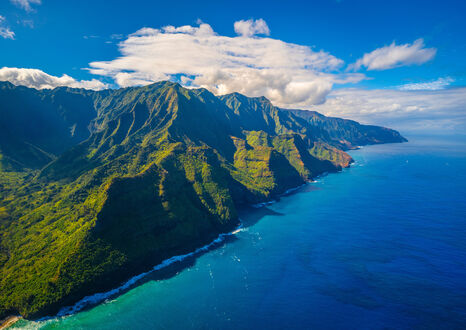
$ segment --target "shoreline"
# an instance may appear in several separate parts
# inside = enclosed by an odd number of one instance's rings
[[[56,315],[46,316],[31,321],[36,322],[46,321],[54,318],[70,316],[79,312],[88,307],[97,306],[112,297],[117,296],[132,287],[135,283],[156,271],[163,269],[178,262],[181,262],[190,257],[194,257],[200,253],[209,251],[212,247],[225,241],[225,238],[235,235],[243,229],[243,224],[241,223],[241,219],[238,219],[240,223],[236,228],[229,232],[219,234],[216,239],[205,245],[194,250],[194,251],[181,255],[174,256],[164,260],[147,271],[136,275],[132,277],[119,286],[108,291],[95,293],[84,297],[74,304],[69,306],[65,306],[60,309]],[[305,181],[304,183],[292,188],[287,189],[286,191],[276,196],[269,201],[250,205],[252,207],[257,209],[269,205],[276,203],[280,197],[288,195],[297,191],[310,183],[316,182],[317,179],[328,175],[328,172],[323,172],[315,177],[313,180]],[[6,326],[10,326],[23,317],[21,316],[11,316],[6,319],[15,319]],[[3,329],[3,323],[1,329]]]
[[[21,316],[16,316],[17,315],[13,316],[9,316],[2,320],[1,319],[0,330],[5,329],[11,326],[22,318]]]
[[[74,304],[74,305],[62,307],[56,315],[43,317],[36,320],[37,322],[49,320],[58,317],[65,317],[76,313],[90,306],[95,306],[99,304],[129,288],[140,280],[154,272],[160,270],[176,263],[181,262],[187,258],[195,256],[203,252],[209,251],[212,247],[225,241],[225,238],[235,235],[241,231],[244,228],[240,218],[239,220],[240,224],[230,232],[220,234],[213,241],[186,254],[174,256],[164,260],[147,271],[139,274],[132,277],[121,285],[108,291],[96,293],[92,295],[86,296]],[[275,197],[277,198],[288,195],[315,181],[306,181],[306,182],[296,187],[291,188]],[[266,202],[250,205],[255,208],[260,208],[277,202],[277,199],[273,199]],[[315,178],[327,175],[329,174],[325,172]]]
[[[243,225],[240,218],[240,224],[230,232],[220,234],[213,241],[186,254],[174,256],[164,260],[147,271],[134,276],[119,286],[108,291],[95,293],[84,297],[73,305],[62,307],[57,314],[40,318],[32,321],[37,322],[46,321],[58,317],[64,317],[75,314],[87,307],[96,306],[114,296],[116,296],[129,288],[140,280],[154,272],[160,270],[176,263],[181,262],[187,258],[195,256],[203,252],[206,252],[214,246],[225,241],[225,238],[231,236],[235,235],[243,229]],[[288,195],[315,181],[306,181],[306,182],[296,187],[290,188],[283,193],[276,196],[277,198]],[[266,202],[250,205],[255,208],[260,208],[277,202],[276,198],[271,200]],[[329,173],[323,173],[317,177],[325,175]]]
[[[216,239],[205,245],[196,249],[192,252],[181,255],[174,256],[164,260],[147,271],[134,276],[129,279],[119,286],[106,292],[100,292],[84,297],[73,305],[69,306],[65,306],[60,309],[58,313],[52,316],[46,316],[32,321],[37,322],[45,321],[59,317],[64,317],[75,314],[87,307],[96,306],[132,287],[135,283],[154,272],[165,268],[178,262],[181,262],[190,257],[194,257],[201,253],[209,251],[212,247],[225,241],[225,238],[232,236],[240,232],[243,226],[240,220],[240,224],[233,230],[229,232],[219,234]]]

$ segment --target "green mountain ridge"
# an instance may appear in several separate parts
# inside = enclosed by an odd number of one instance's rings
[[[406,142],[407,140],[394,130],[378,126],[370,125],[364,125],[352,120],[325,116],[315,111],[303,110],[284,110],[292,112],[295,115],[306,120],[313,129],[319,132],[318,134],[324,138],[324,140],[331,141],[334,146],[344,149],[350,149],[359,146],[383,143],[389,143]]]
[[[406,141],[398,132],[380,127],[363,125],[317,114],[307,115],[274,107],[265,97],[251,98],[235,93],[217,97],[205,89],[186,89],[173,82],[161,82],[146,86],[96,92],[82,89],[60,88],[39,91],[0,82],[1,112],[0,131],[0,318],[13,312],[31,318],[55,314],[61,306],[72,304],[84,296],[113,288],[123,281],[174,255],[184,254],[210,242],[221,233],[229,231],[238,225],[237,209],[245,204],[264,202],[325,172],[335,172],[350,165],[351,157],[343,151],[358,145]]]

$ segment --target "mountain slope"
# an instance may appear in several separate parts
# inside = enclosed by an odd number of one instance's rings
[[[0,124],[11,128],[1,146],[9,162],[0,172],[0,317],[9,313],[19,313],[26,317],[36,317],[56,313],[61,306],[71,304],[88,294],[109,289],[133,275],[143,271],[171,256],[188,252],[211,241],[219,234],[233,229],[238,224],[237,209],[241,204],[263,202],[325,172],[334,172],[350,164],[351,158],[338,147],[330,124],[320,129],[290,112],[275,108],[266,98],[249,98],[236,93],[218,97],[203,89],[189,90],[170,82],[159,82],[148,86],[96,92],[75,89],[35,90],[4,84],[2,91],[8,98],[8,105],[0,110],[9,115],[0,117]],[[20,126],[30,124],[29,117],[37,120],[31,131]],[[14,113],[15,108],[21,108],[20,116]],[[43,118],[51,119],[42,128]],[[28,149],[23,146],[34,143],[34,148]],[[338,127],[347,134],[343,125]]]
[[[70,147],[88,138],[89,134],[88,126],[96,114],[94,107],[94,102],[91,96],[96,92],[79,89],[61,88],[40,91],[23,87],[17,87],[7,82],[0,82],[0,99],[2,99],[0,125],[0,153],[3,157],[0,161],[2,167],[20,169],[29,168],[36,169],[43,166]]]
[[[301,110],[286,110],[301,118],[305,119],[308,123],[323,140],[329,142],[335,146],[345,149],[350,149],[359,146],[371,144],[407,142],[407,140],[394,130],[383,127],[370,125],[363,125],[352,120],[331,117],[327,117],[315,111]]]

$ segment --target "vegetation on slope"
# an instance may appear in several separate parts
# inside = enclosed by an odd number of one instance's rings
[[[363,125],[357,122],[350,120],[325,116],[315,111],[299,110],[284,110],[290,112],[297,116],[306,120],[320,138],[321,142],[326,142],[333,146],[344,150],[353,148],[363,145],[385,143],[394,143],[404,142],[408,141],[396,131],[388,128],[370,125]]]
[[[111,288],[134,274],[144,271],[168,257],[190,251],[209,242],[220,233],[230,230],[238,224],[237,209],[239,204],[265,201],[322,173],[334,171],[349,164],[351,158],[333,145],[334,139],[328,140],[304,119],[277,108],[264,98],[248,98],[237,93],[218,97],[203,89],[189,90],[169,81],[142,87],[99,92],[62,88],[40,91],[0,83],[0,94],[8,100],[0,110],[8,115],[0,118],[1,127],[9,126],[9,131],[3,133],[0,145],[0,318],[10,313],[19,313],[26,317],[36,317],[56,313],[60,306],[71,304],[86,295]],[[24,124],[30,116],[37,125]]]

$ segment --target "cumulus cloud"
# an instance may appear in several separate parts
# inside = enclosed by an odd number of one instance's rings
[[[188,87],[204,87],[216,94],[224,94],[232,92],[239,92],[249,96],[265,96],[278,106],[301,107],[322,103],[334,84],[341,84],[363,80],[365,75],[357,73],[334,73],[344,62],[325,51],[315,51],[308,47],[266,37],[251,36],[251,33],[265,33],[268,29],[262,19],[246,23],[236,24],[236,29],[242,35],[235,37],[221,36],[214,32],[211,26],[201,22],[199,26],[167,26],[160,29],[142,28],[118,44],[122,55],[114,60],[90,62],[90,72],[96,74],[113,78],[118,85],[123,87],[148,84],[159,80],[176,80]]]
[[[234,29],[236,33],[242,36],[249,37],[258,34],[270,35],[270,31],[268,26],[264,20],[262,19],[252,20],[254,19],[250,19],[248,20],[241,20],[234,23]]]
[[[394,41],[391,45],[379,48],[369,53],[363,54],[365,55],[347,68],[357,70],[364,66],[368,70],[384,70],[407,65],[420,65],[434,58],[437,52],[436,48],[425,48],[423,39],[418,39],[411,44],[396,45]]]
[[[411,83],[398,86],[399,91],[400,90],[440,90],[444,89],[449,86],[449,85],[455,81],[453,78],[449,77],[444,77],[446,78],[439,78],[436,80],[428,82],[416,83]]]
[[[466,128],[466,88],[453,88],[441,90],[427,90],[423,91],[417,90],[406,90],[402,91],[390,89],[378,90],[366,90],[354,89],[341,89],[332,91],[324,104],[311,108],[327,115],[348,118],[360,121],[364,123],[383,125],[406,131],[419,130],[454,130],[463,132]]]
[[[9,27],[5,25],[5,17],[0,15],[0,37],[4,38],[5,39],[12,39],[12,41],[15,37],[15,34]]]
[[[33,10],[31,4],[35,4],[39,5],[41,4],[41,0],[10,0],[13,4],[29,12]]]
[[[38,89],[52,89],[61,86],[67,86],[77,88],[82,88],[95,90],[99,90],[107,88],[107,85],[96,79],[79,81],[65,74],[60,77],[50,75],[40,70],[36,69],[15,68],[9,67],[4,67],[0,69],[0,81],[8,81],[15,85],[21,85]]]

